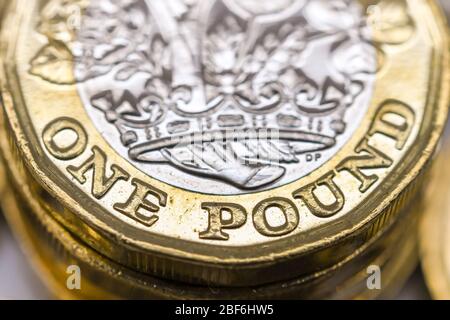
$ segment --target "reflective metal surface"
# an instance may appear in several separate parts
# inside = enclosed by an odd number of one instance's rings
[[[5,228],[3,221],[0,221],[0,298],[10,298],[21,299],[28,298],[45,299],[51,297],[37,279],[34,271],[29,268],[26,259],[19,253],[19,247],[12,238],[10,233]],[[399,299],[422,299],[428,297],[419,271],[411,280],[399,297]],[[120,152],[120,142],[117,141],[118,135],[109,130],[110,134],[111,144],[116,143]],[[241,1],[243,9],[248,11],[253,5],[254,1]],[[109,123],[101,123],[100,114],[97,110],[98,128],[107,128],[102,125],[112,125]],[[450,2],[446,0],[442,0],[442,4],[450,11]],[[181,169],[177,174],[183,174]],[[273,7],[269,10],[278,10]],[[238,192],[234,188],[232,192]],[[93,108],[90,112],[95,113]],[[185,186],[191,188],[195,188],[192,186]]]
[[[0,299],[50,299],[52,296],[40,279],[37,273],[30,264],[30,262],[22,252],[20,246],[13,237],[3,218],[0,216]]]
[[[327,161],[348,141],[360,124],[369,106],[377,63],[377,51],[371,44],[371,31],[358,1],[305,0],[281,2],[274,6],[273,1],[193,1],[171,0],[162,2],[139,0],[120,3],[108,0],[92,2],[87,8],[74,41],[69,43],[76,60],[74,73],[84,105],[98,129],[116,151],[150,176],[187,190],[222,195],[274,188],[298,180]],[[46,12],[55,12],[51,1],[44,11],[44,24],[52,20]],[[57,83],[67,79],[50,79]],[[107,22],[98,25],[99,18]],[[314,161],[308,160],[313,153]]]

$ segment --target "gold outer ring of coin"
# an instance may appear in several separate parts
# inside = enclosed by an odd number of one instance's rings
[[[450,204],[450,173],[448,169],[448,163],[450,155],[450,151],[448,143],[446,143],[441,154],[436,162],[432,171],[432,181],[425,198],[425,214],[421,225],[420,236],[420,254],[422,266],[427,284],[433,298],[438,299],[446,300],[450,299]]]
[[[162,217],[172,216],[179,210],[192,207],[192,202],[200,206],[193,211],[199,213],[201,203],[217,203],[230,202],[230,198],[191,193],[162,184],[142,174],[112,151],[85,118],[85,111],[73,111],[80,106],[75,89],[65,87],[58,91],[34,78],[22,66],[26,66],[38,50],[33,25],[36,16],[33,7],[13,0],[5,24],[9,32],[3,34],[3,58],[2,97],[12,135],[26,164],[37,181],[47,189],[69,212],[102,237],[97,249],[124,264],[140,270],[161,276],[168,275],[172,278],[189,282],[237,286],[244,286],[276,281],[335,264],[353,252],[385,226],[414,195],[441,134],[447,115],[448,87],[448,60],[447,43],[444,20],[434,1],[406,1],[414,23],[403,25],[402,35],[414,28],[414,33],[398,46],[379,44],[388,58],[382,73],[378,78],[370,108],[364,123],[351,140],[334,159],[300,181],[273,190],[232,198],[249,212],[265,201],[293,195],[300,190],[313,190],[324,181],[331,183],[331,176],[340,176],[341,172],[336,173],[336,167],[350,156],[355,156],[355,148],[366,140],[382,121],[387,109],[406,115],[406,130],[415,137],[397,137],[397,145],[387,152],[396,156],[389,170],[382,171],[385,175],[373,188],[362,194],[358,192],[359,184],[347,177],[345,187],[352,189],[351,195],[335,203],[344,211],[334,219],[315,219],[321,225],[312,232],[297,233],[268,243],[269,245],[253,244],[235,247],[212,242],[188,241],[159,235],[122,217],[112,217],[110,211],[92,197],[89,185],[78,186],[67,180],[66,165],[62,169],[50,161],[51,157],[39,138],[50,121],[55,120],[69,107],[89,130],[86,150],[94,148],[94,144],[102,144],[101,149],[110,157],[110,161],[130,172],[139,180],[149,181],[150,185],[167,191],[169,197],[168,206],[159,208]],[[424,116],[419,124],[408,123],[408,116],[413,108]],[[411,101],[411,92],[406,88],[428,88],[428,92],[419,92]],[[425,56],[424,48],[433,48],[431,56]],[[196,229],[194,224],[189,228],[179,225],[189,232]],[[46,121],[38,123],[38,116],[45,116]],[[85,238],[85,228],[76,233]],[[408,75],[398,82],[398,74]],[[57,113],[51,102],[59,104]],[[380,145],[386,149],[388,145],[384,140]],[[246,223],[245,230],[252,227],[251,223]],[[82,159],[76,159],[78,166]],[[187,214],[191,223],[192,216]],[[393,2],[402,5],[402,1]]]
[[[8,168],[11,188],[4,190],[2,203],[11,226],[25,246],[26,251],[37,265],[43,278],[61,299],[116,299],[145,298],[154,299],[169,298],[186,299],[190,298],[201,299],[225,299],[318,298],[336,299],[351,298],[358,299],[391,298],[396,294],[417,264],[416,243],[416,230],[418,217],[421,212],[421,197],[411,205],[412,210],[405,210],[396,222],[391,224],[384,234],[376,236],[350,257],[336,266],[301,279],[248,289],[205,288],[179,284],[151,277],[132,271],[109,260],[82,244],[50,216],[35,195],[35,189],[25,182],[26,169],[17,162],[13,161],[13,148],[9,147],[7,140],[1,139],[4,160],[11,164]],[[69,291],[66,286],[67,276],[66,270],[69,265],[79,266],[82,273],[82,291]],[[367,290],[367,266],[377,266],[382,269],[382,290]]]
[[[388,243],[380,247],[388,247],[387,252],[381,252],[379,256],[374,255],[380,251],[356,253],[351,261],[345,263],[337,269],[324,274],[310,282],[306,279],[245,290],[234,289],[219,289],[183,286],[138,274],[112,263],[81,244],[46,214],[44,225],[31,214],[31,209],[27,208],[20,210],[18,204],[27,201],[16,199],[11,190],[4,195],[8,219],[16,232],[27,247],[43,278],[61,299],[113,299],[140,298],[159,299],[164,298],[191,299],[255,299],[287,298],[330,299],[359,299],[390,298],[394,296],[417,264],[415,228],[407,224],[413,220],[410,216],[397,227],[397,239],[381,240]],[[69,291],[65,286],[67,279],[67,268],[71,265],[79,266],[82,273],[82,291]],[[379,266],[382,271],[382,290],[367,290],[368,265]],[[354,269],[358,270],[363,265],[363,269],[350,277]]]
[[[25,199],[37,195],[32,202],[38,204],[42,209],[46,210],[50,216],[59,221],[59,223],[73,230],[80,230],[77,228],[85,228],[81,235],[77,234],[77,237],[92,243],[92,247],[96,246],[95,241],[99,242],[100,236],[97,236],[95,230],[88,229],[84,226],[72,227],[79,223],[75,219],[70,220],[73,215],[69,213],[44,189],[31,178],[32,176],[23,162],[17,156],[19,151],[14,147],[14,142],[8,139],[4,139],[0,144],[0,148],[4,156],[10,155],[7,158],[8,168],[12,169],[18,165],[24,172],[15,184],[23,187],[18,187],[18,192],[22,195],[25,184],[27,189]],[[337,269],[342,265],[349,264],[356,254],[361,255],[363,251],[368,251],[369,243],[365,242],[354,253],[326,270],[318,271],[316,275],[308,275],[303,278],[308,279],[312,279],[316,277],[323,277],[328,276],[327,273],[336,273]],[[392,223],[401,224],[400,222],[393,220],[385,222],[385,229],[381,231],[375,234],[371,240],[371,246],[380,238],[387,238],[384,234],[389,232],[386,229],[393,228]],[[2,136],[7,137],[6,129],[2,128]],[[408,203],[404,210],[408,210],[412,205]],[[92,240],[86,235],[94,235]],[[377,247],[385,246],[382,244],[376,244]],[[389,243],[385,239],[382,243]],[[380,247],[375,251],[381,251]],[[301,280],[295,280],[300,284]],[[21,170],[16,168],[14,171]],[[416,194],[415,190],[412,194]],[[0,119],[3,117],[0,114]],[[363,269],[362,273],[366,272]],[[396,243],[398,241],[391,241]],[[366,255],[372,255],[368,253]],[[17,174],[12,175],[17,176]]]

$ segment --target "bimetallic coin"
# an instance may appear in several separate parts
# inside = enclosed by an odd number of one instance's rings
[[[336,0],[254,1],[214,0],[43,1],[16,0],[11,3],[2,31],[3,60],[2,95],[10,137],[35,181],[57,199],[50,212],[64,211],[64,215],[53,216],[96,250],[124,265],[151,274],[199,284],[231,286],[252,286],[294,278],[331,267],[352,254],[394,220],[418,190],[447,118],[448,88],[448,59],[445,21],[434,1],[413,0],[379,1]]]

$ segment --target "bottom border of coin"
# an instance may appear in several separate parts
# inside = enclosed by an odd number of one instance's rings
[[[14,163],[8,162],[8,155],[4,155],[8,165],[7,169],[11,183],[9,188],[5,190],[2,204],[12,227],[25,245],[26,250],[40,268],[44,277],[60,298],[97,299],[121,298],[176,299],[268,299],[289,298],[330,299],[391,297],[407,278],[417,264],[415,229],[417,225],[416,212],[405,212],[386,233],[372,239],[345,261],[327,270],[323,270],[309,277],[253,288],[212,288],[191,286],[138,273],[109,260],[83,244],[50,216],[42,206],[20,172],[20,168],[14,167]],[[67,266],[77,265],[82,273],[83,286],[80,291],[71,291],[65,287],[67,276]],[[380,266],[383,277],[383,290],[368,290],[366,285],[368,265]]]
[[[171,259],[160,259],[164,256],[160,252],[152,253],[143,253],[135,248],[127,248],[127,244],[121,241],[121,236],[111,237],[107,234],[100,234],[95,227],[87,224],[73,212],[64,207],[61,203],[62,199],[53,198],[37,181],[42,173],[30,170],[25,172],[25,183],[32,185],[33,191],[39,195],[37,198],[54,219],[70,232],[75,235],[86,244],[106,257],[139,272],[147,273],[155,276],[193,283],[199,279],[222,279],[219,283],[224,283],[233,277],[229,273],[239,274],[239,266],[219,270],[222,266],[218,260],[213,273],[209,265],[204,265],[205,269],[197,268],[191,268],[195,270],[188,276],[180,271],[187,265],[176,260],[167,262]],[[325,249],[313,252],[309,255],[304,255],[307,259],[296,260],[286,264],[285,260],[278,259],[280,274],[289,275],[298,264],[304,267],[296,269],[304,271],[303,273],[296,273],[295,276],[310,279],[310,274],[322,269],[329,270],[334,270],[336,264],[349,260],[353,252],[361,250],[361,245],[371,237],[385,231],[389,224],[395,220],[402,209],[414,198],[424,179],[425,174],[421,173],[416,178],[384,211],[364,227],[334,244],[329,243]],[[3,136],[11,145],[13,155],[10,160],[17,163],[21,167],[26,165],[12,136],[10,128],[1,115]],[[254,279],[264,279],[267,274],[260,270],[255,269],[254,273],[258,275]],[[230,282],[229,285],[238,287],[244,283],[238,284]],[[326,260],[328,264],[321,264],[317,263]],[[214,280],[206,283],[218,283]],[[184,278],[180,278],[180,274],[184,274]],[[422,171],[426,171],[427,164]]]
[[[101,252],[104,259],[117,262],[118,267],[124,265],[112,258],[101,249],[104,248],[110,252],[115,251],[114,244],[105,242],[103,238],[94,230],[79,221],[41,186],[34,180],[33,176],[27,169],[13,140],[8,133],[7,124],[2,122],[0,130],[2,132],[1,147],[7,158],[8,168],[15,167],[13,171],[21,172],[13,174],[15,182],[18,186],[18,193],[24,193],[23,187],[28,186],[27,193],[33,196],[37,206],[48,214],[58,224],[82,244],[95,252]],[[337,262],[329,263],[330,267],[321,269],[316,267],[313,272],[291,280],[276,282],[288,287],[310,284],[321,281],[329,274],[337,274],[342,267],[350,264],[354,257],[361,255],[363,251],[367,251],[378,242],[392,225],[397,223],[402,211],[407,211],[411,201],[407,201],[412,195],[416,196],[421,184],[416,181],[404,193],[393,210],[387,212],[372,222],[372,226],[366,231],[366,243],[361,239],[349,237],[345,246],[352,248],[352,254]],[[146,278],[152,279],[165,278],[167,276],[153,276],[125,266],[125,270],[134,271],[142,277],[150,275]],[[320,255],[317,259],[326,260],[333,254],[333,250],[328,250]],[[239,288],[223,288],[215,291],[225,292],[246,291]],[[259,289],[272,287],[270,284],[254,287]],[[424,181],[426,176],[422,174],[417,180]],[[167,278],[174,279],[173,274],[168,274]],[[79,229],[85,231],[80,233],[73,231]],[[97,245],[92,245],[91,241],[97,241]],[[373,251],[379,250],[373,247]],[[298,264],[299,269],[303,266]],[[284,271],[289,273],[289,269]],[[124,254],[128,254],[125,250]],[[329,259],[333,261],[337,259]]]
[[[364,255],[356,257],[351,263],[354,268],[364,267],[355,275],[344,267],[337,274],[327,275],[312,282],[298,285],[294,282],[278,284],[247,290],[237,290],[191,287],[158,279],[150,279],[118,266],[79,243],[59,225],[49,217],[45,226],[33,213],[29,208],[21,207],[19,199],[11,191],[3,197],[8,214],[8,220],[12,222],[13,228],[27,248],[27,252],[33,252],[34,260],[40,267],[47,282],[49,281],[57,296],[63,298],[92,299],[141,298],[156,299],[165,298],[188,299],[205,299],[212,298],[241,299],[299,298],[346,299],[350,298],[367,299],[392,296],[404,282],[417,264],[416,243],[411,236],[401,237],[392,248],[387,249],[367,264],[380,267],[382,278],[382,290],[368,290],[366,282],[368,277],[366,265],[359,262]],[[69,266],[76,266],[80,268],[82,279],[82,286],[80,291],[72,291],[65,287],[68,277],[67,271]],[[410,226],[402,231],[411,234]],[[75,254],[69,252],[66,247],[73,248]]]

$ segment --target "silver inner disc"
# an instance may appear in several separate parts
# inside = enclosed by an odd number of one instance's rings
[[[73,47],[78,90],[89,115],[101,134],[120,155],[153,178],[184,189],[203,193],[227,195],[240,194],[269,189],[295,181],[321,166],[336,154],[355,132],[367,111],[372,94],[377,66],[377,51],[371,43],[371,31],[365,20],[363,9],[356,0],[128,0],[94,0],[84,13],[77,40]]]

